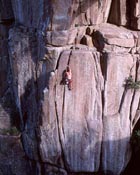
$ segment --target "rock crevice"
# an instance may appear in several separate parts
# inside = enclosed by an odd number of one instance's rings
[[[139,81],[139,61],[140,45],[139,40],[140,36],[139,15],[139,1],[113,0],[84,0],[80,1],[74,0],[36,0],[24,1],[8,0],[4,1],[0,0],[0,68],[0,122],[1,120],[0,129],[9,129],[12,125],[10,121],[12,119],[21,133],[21,138],[25,154],[27,158],[27,168],[29,172],[21,173],[21,175],[27,174],[31,172],[36,175],[50,175],[61,174],[59,175],[93,174],[100,171],[105,174],[119,175],[125,168],[131,156],[130,138],[134,128],[140,117],[139,108],[140,96],[139,89],[127,88],[126,81],[131,75],[134,82]],[[66,70],[68,64],[72,72],[72,90],[68,90],[67,85],[61,83],[64,70]],[[7,92],[10,92],[10,99],[14,101],[14,106],[10,105],[9,109],[16,110],[16,114],[13,118],[4,105],[5,99],[9,100]],[[7,175],[7,171],[0,167],[0,174]],[[11,174],[14,174],[15,170],[10,170]]]

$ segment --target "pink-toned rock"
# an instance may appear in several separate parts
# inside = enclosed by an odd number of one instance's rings
[[[96,30],[96,31],[93,37],[93,40],[96,46],[97,47],[101,50],[105,50],[107,46],[109,49],[110,47],[110,51],[112,51],[111,49],[112,45],[113,47],[115,46],[124,47],[121,49],[126,48],[132,48],[136,46],[136,42],[134,38],[133,32],[122,27],[118,27],[114,25],[110,24],[101,24]],[[109,46],[110,44],[111,46],[111,47]],[[114,50],[115,52],[115,49]]]
[[[99,25],[99,31],[101,32],[104,37],[110,38],[114,38],[127,39],[132,39],[134,38],[133,35],[132,31],[127,29],[123,27],[119,27],[111,24],[103,24]]]
[[[131,74],[134,79],[135,79],[136,73],[136,57],[129,54],[108,53],[104,55],[103,59],[105,59],[107,65],[106,70],[105,78],[104,101],[103,124],[103,134],[102,157],[102,166],[105,171],[108,170],[112,171],[115,175],[120,174],[123,169],[127,164],[130,158],[130,153],[131,153],[130,149],[129,140],[131,133],[131,128],[130,128],[133,121],[131,120],[130,119],[131,112],[130,110],[132,106],[134,90],[130,89],[126,89],[125,85],[125,81]]]
[[[54,31],[48,31],[46,35],[48,36],[46,36],[47,44],[49,45],[58,46],[62,46],[75,44],[75,39],[77,35],[77,29],[70,29],[70,30]]]
[[[130,147],[130,138],[134,127],[139,119],[140,115],[139,103],[140,99],[139,90],[127,89],[125,83],[126,78],[132,75],[134,80],[139,80],[139,64],[140,42],[139,31],[133,31],[128,29],[139,29],[139,0],[130,1],[122,0],[86,0],[51,0],[26,0],[22,1],[12,0],[0,1],[0,5],[6,2],[12,2],[12,6],[7,5],[2,9],[2,15],[9,19],[8,10],[10,8],[9,13],[14,12],[15,24],[8,34],[9,27],[0,25],[0,55],[2,58],[0,61],[0,112],[1,121],[0,127],[9,126],[12,118],[21,130],[22,141],[27,159],[30,160],[31,169],[32,174],[41,175],[74,175],[93,174],[101,169],[106,175],[108,170],[114,175],[119,175],[124,169],[130,159],[131,150]],[[14,98],[17,111],[18,123],[10,113],[5,121],[7,111],[2,101],[8,89],[9,91],[9,85],[12,90],[10,92]],[[72,71],[72,90],[68,90],[68,87],[62,83],[62,75],[68,64]],[[5,60],[3,56],[9,56]],[[0,158],[3,162],[3,154]],[[127,26],[127,29],[121,26]]]
[[[85,1],[77,2],[77,5],[78,6],[74,5],[73,14],[73,26],[74,24],[85,25],[91,25],[100,24],[106,22],[107,22],[109,16],[110,8],[112,0],[103,0],[105,1],[95,0],[97,1],[87,0],[89,1]],[[94,14],[93,12],[94,10]]]
[[[110,8],[112,0],[106,0],[102,1],[98,0],[94,1],[91,0],[83,1],[60,0],[56,1],[33,1],[34,0],[29,1],[25,0],[23,4],[15,0],[12,0],[12,2],[14,13],[15,18],[17,22],[21,24],[29,27],[33,27],[41,29],[44,31],[48,28],[50,30],[56,31],[57,30],[66,30],[77,25],[90,25],[99,24],[105,22],[107,22],[107,20],[109,16]]]
[[[105,39],[106,43],[110,45],[116,45],[122,47],[130,47],[128,48],[133,47],[134,47],[135,42],[134,44],[134,39],[127,39],[113,38],[111,38],[107,39],[109,38]]]
[[[139,102],[140,98],[140,90],[135,90],[133,94],[133,97],[131,107],[130,114],[131,112],[131,119],[130,117],[131,121],[131,132],[132,132],[140,117],[140,106]],[[139,65],[140,61],[139,55],[140,54],[136,55],[135,56],[137,60],[136,65],[137,63],[136,72],[137,70],[136,81],[140,81],[140,65],[139,67],[140,63]]]
[[[126,0],[113,0],[111,6],[110,13],[109,17],[108,22],[111,23],[118,25],[126,26],[128,22],[127,20],[130,20],[127,13],[128,13],[127,10],[130,11],[130,8],[129,10],[127,9],[131,7],[129,6],[128,5],[128,4]],[[117,10],[117,14],[116,12]]]
[[[139,18],[140,14],[140,1],[138,0],[131,1],[123,0],[113,0],[111,5],[110,14],[108,20],[109,23],[115,24],[119,26],[127,26],[125,27],[130,28],[136,30],[140,30],[140,24],[139,26],[140,16]],[[117,10],[117,14],[116,12]]]
[[[43,162],[47,162],[55,165],[60,164],[62,159],[62,151],[60,139],[60,134],[58,128],[58,118],[56,110],[56,102],[55,104],[56,93],[54,87],[55,89],[56,80],[56,76],[53,72],[52,74],[49,83],[49,89],[46,87],[43,91],[44,100],[42,102],[42,123],[40,127],[41,134],[40,137],[41,140],[40,145],[40,151]]]
[[[130,20],[131,18],[130,23],[132,29],[134,29],[138,30],[136,29],[140,30],[140,23],[139,25],[140,19],[140,0],[135,0],[132,2],[130,2],[131,9],[130,10],[131,12],[130,13],[131,15]]]
[[[101,147],[102,129],[101,114],[102,116],[101,92],[102,86],[102,76],[98,60],[98,53],[92,53],[91,51],[81,50],[69,51],[64,51],[61,55],[58,68],[50,79],[49,84],[49,89],[44,89],[43,116],[43,120],[41,128],[41,134],[42,132],[40,149],[41,149],[43,161],[58,163],[58,161],[63,160],[69,170],[73,172],[79,172],[83,171],[90,172],[97,171],[99,167],[100,151]],[[72,90],[70,91],[67,86],[61,84],[63,71],[66,69],[68,62],[72,71]],[[96,106],[96,110],[94,110],[94,106]],[[64,160],[62,154],[62,152],[64,156]]]

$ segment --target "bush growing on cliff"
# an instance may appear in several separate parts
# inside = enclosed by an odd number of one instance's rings
[[[20,133],[16,127],[13,127],[9,129],[1,129],[0,132],[2,135],[9,135],[14,136],[18,136]]]
[[[134,90],[140,89],[140,81],[134,81],[132,77],[133,76],[130,76],[126,79],[125,84],[126,88],[129,89],[136,89]]]
[[[135,130],[133,134],[132,135],[131,140],[131,144],[134,151],[137,152],[139,149],[140,151],[140,130]]]

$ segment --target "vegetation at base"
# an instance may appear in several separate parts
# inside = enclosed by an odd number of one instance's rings
[[[132,135],[131,140],[131,144],[134,151],[136,152],[140,150],[140,130],[135,130]]]
[[[133,76],[129,76],[126,80],[125,83],[126,81],[125,85],[127,89],[136,89],[134,90],[140,89],[140,81],[134,81],[132,77]]]
[[[19,131],[16,127],[12,127],[8,129],[0,129],[0,134],[2,135],[6,135],[17,136],[21,133]]]

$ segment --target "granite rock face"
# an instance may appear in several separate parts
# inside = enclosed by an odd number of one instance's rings
[[[18,169],[13,169],[14,163],[10,162],[7,166],[11,167],[10,174],[25,175],[29,174],[40,175],[77,175],[93,174],[100,172],[103,174],[119,175],[125,168],[131,157],[130,137],[136,124],[140,117],[140,93],[138,89],[128,87],[127,80],[131,78],[136,82],[140,80],[139,66],[140,58],[139,4],[138,1],[114,0],[50,0],[23,0],[0,0],[0,6],[0,69],[0,139],[9,145],[5,149],[14,153],[15,158],[19,155],[18,160]],[[65,71],[68,65],[72,73],[71,91],[63,81]],[[22,137],[16,137],[9,135],[13,126],[18,128]],[[0,169],[0,174],[7,175],[6,167],[6,162]],[[13,159],[9,158],[2,153],[2,159],[0,156],[0,165],[4,158],[7,163]],[[18,148],[20,153],[16,155],[16,148],[9,146],[14,143]],[[19,173],[19,169],[26,170]],[[4,149],[1,145],[0,150]]]
[[[26,156],[22,149],[22,144],[21,146],[20,138],[17,136],[7,136],[9,135],[2,136],[1,134],[0,139],[0,174],[3,175],[21,175],[25,175],[30,174],[31,169],[29,169],[28,160],[27,162]]]

